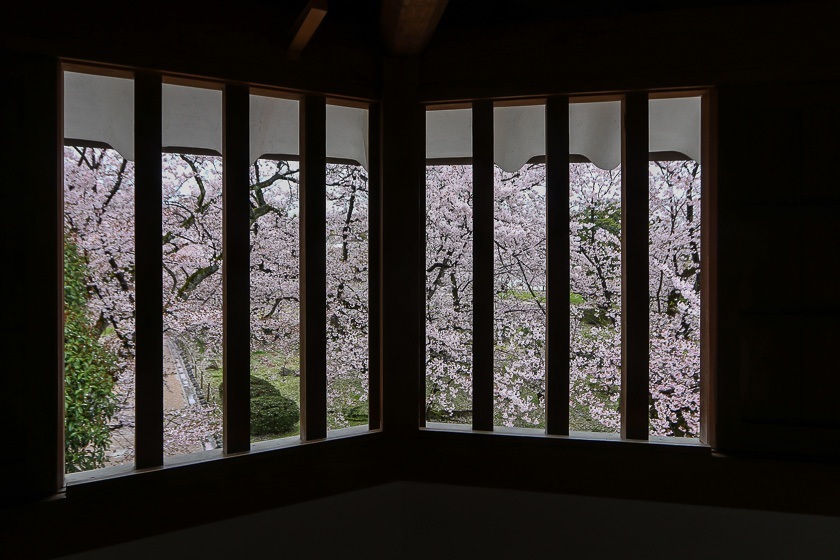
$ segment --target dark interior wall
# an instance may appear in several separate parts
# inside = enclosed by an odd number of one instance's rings
[[[719,98],[719,264],[720,268],[719,395],[718,446],[724,449],[757,451],[770,450],[838,457],[840,450],[840,414],[836,398],[840,385],[840,365],[834,353],[840,344],[840,265],[836,256],[840,255],[840,193],[833,171],[840,145],[840,81],[721,86]]]
[[[554,557],[593,558],[626,558],[677,557],[682,559],[807,558],[816,560],[834,558],[840,548],[840,519],[825,517],[669,504],[403,482],[399,482],[187,529],[67,557],[67,560],[142,559],[153,557],[163,560],[201,557],[207,559],[289,557],[305,559],[326,557],[399,559],[456,558],[531,558]],[[328,539],[320,533],[328,526]]]
[[[546,22],[536,10],[528,23],[498,21],[492,25],[440,28],[422,58],[420,97],[428,101],[549,95],[563,93],[594,93],[632,90],[799,81],[836,80],[840,43],[836,35],[837,4],[831,1],[787,2],[757,4],[730,2],[731,6],[679,8],[681,2],[672,2],[673,9],[645,13],[558,18]]]
[[[8,47],[16,51],[60,57],[68,61],[84,61],[134,69],[156,70],[179,76],[276,86],[295,92],[310,91],[350,98],[376,99],[380,90],[378,36],[338,18],[327,18],[302,56],[297,59],[286,56],[292,29],[306,1],[266,2],[258,0],[244,0],[238,3],[151,2],[115,5],[106,10],[81,10],[76,6],[57,4],[46,14],[40,5],[22,5],[8,10],[0,24],[0,47]]]
[[[25,55],[0,50],[9,63],[0,79],[0,89],[3,95],[0,165],[6,170],[0,189],[0,249],[3,255],[1,288],[5,298],[0,317],[0,347],[2,351],[2,389],[0,393],[0,422],[9,441],[0,451],[0,495],[5,499],[52,493],[59,482],[56,472],[48,468],[37,469],[35,465],[51,466],[57,464],[60,443],[57,438],[59,424],[55,415],[43,415],[35,411],[53,410],[60,401],[59,370],[63,288],[54,280],[59,277],[62,256],[54,251],[61,238],[61,199],[46,185],[57,184],[61,177],[60,144],[57,125],[59,108],[56,86],[59,74],[59,62],[51,57]]]

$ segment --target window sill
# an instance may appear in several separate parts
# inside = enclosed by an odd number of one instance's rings
[[[495,426],[493,431],[474,431],[470,425],[429,422],[421,431],[428,433],[452,433],[488,436],[513,436],[517,438],[527,438],[569,442],[585,445],[589,444],[599,446],[604,445],[626,447],[650,447],[662,450],[671,450],[707,454],[711,453],[711,448],[696,438],[679,438],[659,436],[651,436],[649,440],[626,440],[621,438],[619,434],[613,433],[573,431],[567,436],[552,435],[546,434],[544,430],[536,428],[523,428]]]
[[[165,457],[163,466],[136,470],[133,464],[118,465],[77,473],[69,473],[65,475],[65,487],[77,488],[103,481],[140,476],[155,472],[168,472],[193,469],[208,464],[242,460],[248,461],[255,457],[280,452],[284,450],[320,444],[328,441],[334,442],[351,438],[375,437],[382,430],[370,430],[367,425],[363,425],[329,431],[326,439],[304,442],[298,435],[252,443],[250,451],[226,455],[221,448],[172,457]]]

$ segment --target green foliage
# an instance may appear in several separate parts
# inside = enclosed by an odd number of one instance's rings
[[[65,381],[65,472],[75,472],[104,467],[105,453],[110,444],[110,434],[108,423],[117,410],[117,401],[113,392],[117,367],[117,356],[100,343],[96,332],[87,315],[87,267],[75,244],[65,238],[64,253],[65,342],[64,347]]]
[[[352,426],[367,424],[369,420],[368,407],[368,403],[366,402],[343,410],[346,421]]]
[[[286,397],[270,382],[252,375],[250,379],[251,413],[251,436],[262,436],[271,434],[282,435],[292,431],[299,420],[300,412],[298,404]]]
[[[581,324],[585,326],[592,326],[606,328],[614,327],[614,320],[611,316],[608,309],[603,306],[599,306],[599,307],[584,309],[581,319]]]
[[[616,237],[620,237],[621,229],[621,206],[617,203],[605,203],[600,206],[587,206],[584,211],[579,212],[575,212],[572,218],[579,221],[584,230],[588,231],[592,231],[596,229],[602,229],[607,231]]]
[[[472,409],[446,411],[448,410],[432,409],[428,409],[426,413],[426,420],[432,422],[464,424],[471,424],[472,420]],[[464,406],[470,406],[469,404]]]
[[[300,414],[299,405],[293,400],[285,396],[270,382],[251,374],[250,379],[250,434],[255,437],[266,436],[280,436],[287,435],[294,430],[299,420]],[[223,394],[223,385],[219,385],[219,391],[220,401]]]
[[[533,294],[530,290],[526,290],[511,288],[505,290],[497,293],[497,297],[502,300],[513,299],[521,301],[535,301],[541,303],[545,303],[546,299],[545,295],[541,294]]]
[[[579,431],[592,432],[609,433],[614,431],[594,418],[589,407],[577,401],[571,403],[570,412],[570,426],[572,430]],[[608,402],[608,394],[598,395],[604,403]],[[611,408],[618,409],[618,402]]]

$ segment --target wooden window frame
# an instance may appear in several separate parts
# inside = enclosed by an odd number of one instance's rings
[[[224,195],[224,241],[226,255],[247,255],[247,198],[233,196],[247,181],[248,95],[265,93],[301,99],[301,357],[301,442],[326,440],[326,381],[324,304],[325,258],[322,249],[325,226],[322,195],[325,189],[325,105],[342,101],[320,94],[297,94],[276,90],[185,78],[141,70],[134,71],[69,62],[59,69],[135,78],[135,110],[138,182],[146,185],[136,203],[140,219],[137,226],[138,298],[155,303],[138,310],[137,457],[133,471],[217,459],[225,456],[287,447],[296,443],[294,437],[251,445],[248,435],[249,402],[247,376],[226,373],[248,370],[249,349],[248,330],[248,259],[224,259],[224,353],[225,359],[224,450],[163,459],[162,400],[162,370],[159,358],[162,288],[159,284],[159,217],[151,220],[142,216],[159,214],[160,181],[161,85],[164,81],[216,87],[223,91]],[[627,340],[627,328],[623,328],[623,361],[622,376],[622,439],[648,441],[647,404],[647,350],[627,357],[626,350],[647,347],[647,135],[649,98],[702,96],[703,194],[702,259],[709,271],[702,276],[701,393],[701,439],[706,446],[713,442],[714,340],[714,314],[708,311],[715,301],[714,226],[713,93],[711,89],[656,92],[631,92],[592,96],[574,93],[523,100],[478,100],[471,102],[434,103],[435,108],[472,108],[474,157],[470,159],[479,191],[492,194],[493,144],[493,106],[546,103],[547,215],[547,291],[561,294],[568,290],[568,194],[568,125],[569,103],[608,99],[622,101],[622,210],[643,218],[637,229],[622,227],[622,272],[644,286],[645,307],[622,304],[623,325],[634,324],[643,335]],[[342,431],[341,435],[355,435],[383,429],[382,413],[405,399],[383,400],[382,343],[383,260],[381,170],[391,163],[381,159],[379,137],[383,130],[378,103],[348,100],[346,104],[369,107],[370,146],[369,331],[369,425],[366,430]],[[548,300],[546,384],[546,436],[575,439],[612,440],[608,435],[569,435],[568,299]],[[472,431],[493,432],[492,407],[492,285],[491,281],[480,291],[484,305],[476,307],[476,324],[488,326],[476,333],[474,383],[474,414]],[[476,202],[477,251],[485,257],[477,262],[476,279],[492,277],[492,195]],[[70,481],[88,481],[126,473],[126,469],[111,467],[100,473],[71,474]],[[422,397],[419,393],[416,429],[425,429]],[[534,430],[495,430],[500,433],[534,436]],[[633,247],[644,249],[645,259],[629,256]],[[425,369],[420,367],[420,388],[425,382]],[[416,115],[425,113],[422,103]]]
[[[312,442],[374,435],[382,429],[382,382],[379,345],[380,333],[381,236],[380,232],[381,182],[379,150],[379,104],[372,100],[346,100],[322,94],[298,94],[276,89],[172,75],[160,72],[110,67],[78,62],[59,62],[56,96],[63,100],[63,76],[66,71],[127,78],[133,81],[135,93],[135,144],[136,190],[135,194],[136,308],[136,400],[135,463],[76,473],[65,473],[63,455],[64,411],[60,406],[55,425],[58,452],[54,464],[57,489],[173,468],[177,469],[244,455],[259,455]],[[223,189],[223,352],[223,448],[173,457],[164,457],[163,410],[162,286],[160,249],[162,173],[162,87],[163,82],[222,90]],[[254,443],[250,442],[250,288],[248,175],[249,171],[249,95],[269,95],[300,100],[300,156],[293,158],[301,163],[300,283],[301,297],[301,435]],[[368,367],[369,425],[328,432],[326,397],[326,218],[326,163],[355,163],[326,158],[326,104],[336,104],[368,109],[369,143],[369,268]],[[63,174],[61,165],[57,184],[59,213],[58,232],[63,220]],[[60,365],[57,370],[59,395],[63,395],[64,371]],[[57,134],[59,145],[64,145],[63,128]],[[63,119],[63,103],[59,103],[59,116]]]
[[[713,88],[587,94],[571,93],[538,98],[461,101],[433,101],[425,110],[472,109],[473,157],[433,162],[473,165],[473,257],[474,261],[473,398],[472,431],[539,436],[540,429],[511,429],[493,425],[493,308],[492,287],[493,265],[493,108],[542,104],[546,105],[546,156],[539,159],[546,162],[546,283],[547,287],[545,398],[546,426],[543,435],[586,440],[614,440],[611,435],[580,433],[570,435],[569,408],[569,286],[569,105],[574,102],[621,101],[621,190],[622,350],[620,416],[620,439],[678,445],[693,444],[692,439],[650,436],[649,417],[649,244],[649,100],[699,96],[701,105],[701,147],[702,185],[701,260],[700,401],[700,447],[711,448],[714,443],[714,391],[716,386],[715,315],[710,310],[716,303],[716,161],[713,141],[715,101]],[[464,426],[436,424],[428,427],[421,419],[419,426],[430,431],[464,432]],[[420,374],[425,385],[425,367]]]

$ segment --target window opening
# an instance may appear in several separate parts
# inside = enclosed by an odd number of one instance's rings
[[[427,110],[426,225],[426,398],[425,417],[428,422],[467,424],[472,423],[472,309],[472,259],[473,237],[472,214],[472,167],[468,160],[472,155],[472,113],[470,109]]]
[[[326,207],[327,389],[327,430],[368,424],[369,348],[368,330],[369,326],[369,259],[368,248],[369,226],[369,177],[367,167],[368,109],[335,105],[326,105]]]
[[[668,99],[651,99],[649,103],[651,156],[649,186],[650,222],[650,426],[650,435],[697,438],[700,432],[700,347],[701,203],[700,127],[701,97],[685,97]]]
[[[64,380],[65,472],[77,472],[134,462],[135,307],[134,302],[134,166],[133,159],[134,85],[131,79],[65,72],[64,217]]]
[[[162,183],[163,365],[164,457],[171,457],[222,447],[222,417],[220,388],[223,376],[222,223],[221,91],[164,83],[162,93],[163,128]]]
[[[299,115],[299,101],[251,94],[250,99],[251,155],[254,160],[251,166],[250,273],[251,346],[250,369],[251,403],[251,442],[300,435],[300,222]]]
[[[545,162],[528,162],[531,157],[545,154],[545,105],[517,107],[494,107],[494,116],[494,259],[494,426],[545,428],[545,347],[546,325],[546,185]]]
[[[621,387],[621,192],[620,146],[621,124],[619,101],[570,103],[570,162],[569,166],[570,258],[570,429],[576,431],[618,433],[620,426],[619,403]]]

